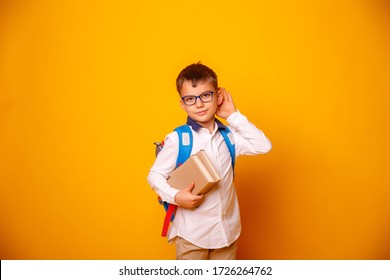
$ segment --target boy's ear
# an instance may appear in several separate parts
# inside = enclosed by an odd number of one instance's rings
[[[184,100],[180,100],[180,105],[183,110],[186,111],[186,107],[183,101]]]
[[[221,88],[218,88],[216,92],[217,98],[217,105],[220,106],[222,104],[223,100],[223,96],[221,90]]]

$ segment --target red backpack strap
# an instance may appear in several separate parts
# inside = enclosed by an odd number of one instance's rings
[[[171,220],[176,211],[177,207],[177,206],[173,204],[169,204],[165,217],[163,227],[161,236],[166,237],[167,235],[168,230],[170,223]]]

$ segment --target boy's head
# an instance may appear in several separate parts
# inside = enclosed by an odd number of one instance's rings
[[[176,80],[176,86],[177,90],[181,95],[181,90],[184,82],[186,81],[190,82],[193,87],[197,87],[199,83],[203,83],[207,82],[211,83],[216,90],[218,87],[217,75],[213,70],[199,62],[190,65],[184,68],[179,74]]]
[[[181,97],[180,104],[183,109],[188,115],[191,118],[200,124],[204,127],[211,129],[214,127],[214,120],[218,107],[223,102],[218,88],[217,77],[214,71],[208,67],[198,62],[198,63],[189,65],[180,72],[177,78],[176,83],[177,89]]]

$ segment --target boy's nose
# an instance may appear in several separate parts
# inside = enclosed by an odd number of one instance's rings
[[[204,107],[204,103],[199,99],[201,98],[197,98],[196,100],[196,104],[195,104],[197,108],[199,108]]]

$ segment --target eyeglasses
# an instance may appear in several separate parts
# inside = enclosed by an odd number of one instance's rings
[[[185,104],[185,105],[190,106],[196,104],[198,98],[204,103],[206,103],[212,101],[214,93],[214,91],[206,91],[198,96],[192,95],[185,96],[181,98]]]

